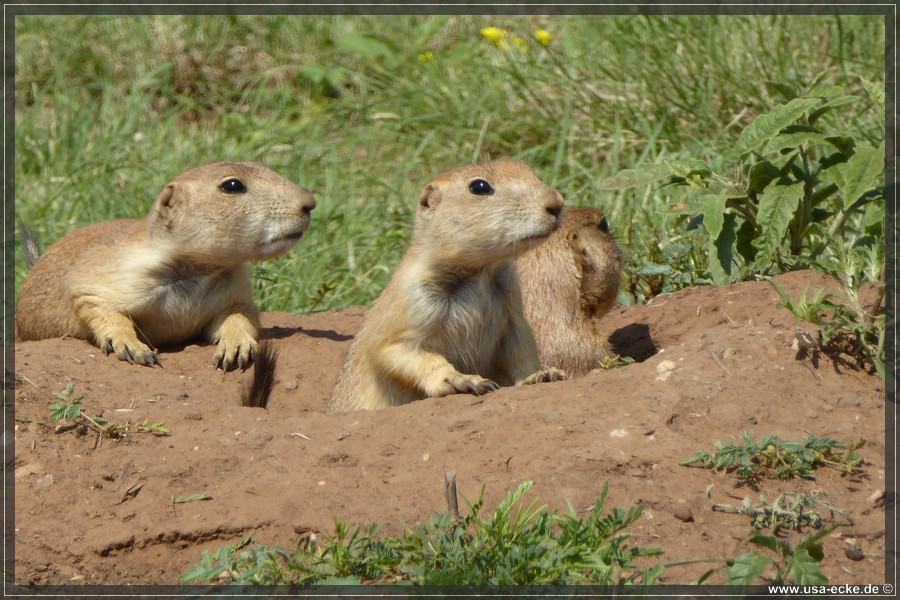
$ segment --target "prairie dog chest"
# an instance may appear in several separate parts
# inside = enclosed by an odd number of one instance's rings
[[[509,290],[503,277],[499,279],[492,273],[480,273],[473,277],[424,284],[420,290],[423,306],[429,307],[423,316],[428,325],[423,329],[429,332],[424,341],[424,345],[446,356],[458,369],[483,370],[492,363],[497,348],[509,330],[508,299]]]
[[[208,272],[180,273],[166,273],[150,279],[151,283],[147,285],[143,299],[138,298],[132,315],[147,335],[160,340],[161,345],[169,337],[175,338],[199,334],[210,321],[236,301],[245,287],[249,294],[249,282],[241,280],[240,275],[233,270],[219,270]]]

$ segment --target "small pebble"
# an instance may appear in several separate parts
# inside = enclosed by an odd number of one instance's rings
[[[845,547],[845,555],[850,559],[854,561],[860,561],[865,558],[865,554],[859,546],[854,544],[850,544]]]
[[[694,522],[694,517],[691,508],[686,504],[679,504],[673,511],[673,516],[679,520],[683,522]]]

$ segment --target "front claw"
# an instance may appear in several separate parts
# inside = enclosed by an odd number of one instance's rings
[[[232,343],[228,343],[224,340],[220,341],[213,359],[213,363],[216,368],[228,372],[238,368],[243,371],[251,365],[256,357],[257,347],[257,341],[249,339],[237,344]]]
[[[476,375],[471,375],[455,374],[447,378],[446,382],[452,390],[450,393],[467,393],[479,396],[499,389],[500,385],[493,381]]]
[[[120,360],[126,361],[130,364],[137,364],[151,367],[155,365],[162,367],[162,365],[159,355],[153,350],[136,339],[130,342],[117,339],[107,338],[100,346],[100,348],[106,356],[113,352]]]
[[[568,376],[565,371],[554,367],[543,369],[534,373],[517,383],[517,385],[526,385],[538,383],[560,381],[567,380]]]

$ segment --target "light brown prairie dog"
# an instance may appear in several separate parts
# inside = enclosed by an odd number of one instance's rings
[[[181,343],[200,337],[217,345],[213,364],[226,371],[251,364],[256,351],[260,316],[252,298],[250,275],[245,261],[273,258],[295,246],[310,223],[310,212],[317,205],[311,193],[260,164],[250,162],[217,162],[186,171],[166,185],[156,199],[146,217],[140,220],[122,219],[103,222],[78,229],[54,243],[34,265],[20,291],[16,314],[16,340],[33,340],[69,336],[93,341],[107,354],[114,352],[119,359],[144,365],[161,364],[154,347]]]
[[[384,408],[424,398],[460,393],[484,394],[503,386],[564,379],[566,375],[557,369],[542,369],[532,333],[522,314],[521,297],[514,262],[518,255],[542,242],[557,228],[564,201],[559,193],[541,182],[527,165],[513,161],[497,161],[460,167],[443,173],[426,186],[420,193],[412,243],[385,290],[374,303],[346,358],[328,406],[329,412]]]
[[[521,283],[525,315],[533,330],[543,364],[551,364],[565,370],[570,376],[578,376],[600,366],[608,353],[604,336],[600,331],[599,320],[615,304],[620,284],[622,265],[621,253],[611,234],[603,212],[595,208],[577,208],[564,211],[561,227],[543,244],[519,257],[517,263]]]

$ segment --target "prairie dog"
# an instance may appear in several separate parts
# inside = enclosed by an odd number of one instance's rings
[[[608,356],[605,340],[599,329],[599,319],[614,306],[619,289],[622,269],[621,253],[610,232],[604,213],[595,207],[565,210],[561,227],[551,235],[547,242],[521,256],[517,261],[522,290],[524,311],[536,339],[541,361],[559,367],[572,376],[578,376],[602,365],[603,359]]]
[[[513,260],[521,253],[543,242],[558,226],[564,201],[559,193],[541,182],[527,165],[514,161],[497,161],[459,167],[441,174],[420,191],[412,243],[386,288],[374,304],[350,348],[328,405],[329,412],[385,408],[424,398],[460,393],[484,394],[506,385],[565,379],[565,372],[541,367],[533,335],[523,315],[519,285]]]
[[[16,314],[16,339],[25,341],[67,336],[94,341],[106,355],[113,351],[119,359],[150,366],[161,363],[154,347],[181,343],[199,337],[218,345],[212,362],[225,371],[248,366],[256,353],[260,314],[252,299],[250,275],[245,261],[277,257],[297,244],[310,222],[310,214],[316,203],[311,193],[260,164],[248,162],[217,162],[183,172],[162,189],[145,218],[112,220],[80,228],[57,241],[35,263],[21,289]]]

